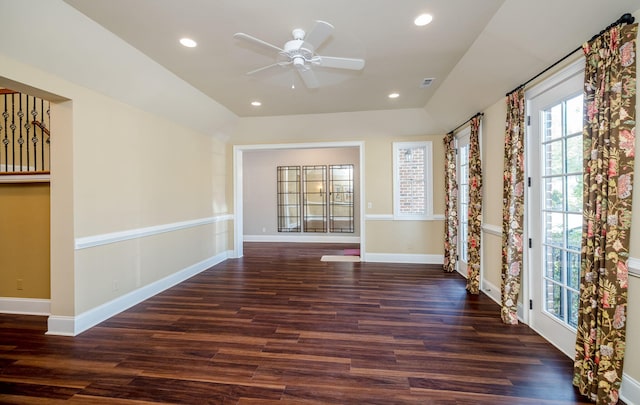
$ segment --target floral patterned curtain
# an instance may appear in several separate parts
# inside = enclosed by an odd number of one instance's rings
[[[507,109],[505,136],[503,186],[502,258],[501,311],[502,321],[507,324],[517,324],[517,305],[520,288],[523,259],[524,192],[524,135],[525,123],[524,88],[521,87],[508,94],[506,99]]]
[[[482,172],[479,139],[480,124],[482,115],[478,114],[470,120],[469,167],[469,191],[468,226],[467,236],[468,246],[467,283],[466,289],[473,294],[479,294],[480,284],[480,270],[482,219]]]
[[[444,137],[445,153],[445,225],[444,246],[445,250],[444,255],[444,270],[448,272],[452,272],[456,269],[457,257],[457,236],[458,228],[457,199],[458,189],[456,177],[456,164],[455,141],[453,131]]]
[[[580,303],[578,321],[573,383],[578,387],[581,393],[600,404],[617,404],[622,375],[625,346],[628,276],[628,253],[631,219],[635,140],[636,81],[635,46],[637,24],[613,27],[583,47],[586,58],[585,77],[583,142],[584,148],[583,227],[582,234]]]

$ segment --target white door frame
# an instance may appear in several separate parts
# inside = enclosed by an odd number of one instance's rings
[[[457,252],[458,257],[456,263],[456,269],[463,277],[467,277],[467,262],[466,258],[463,258],[461,254],[462,243],[462,234],[460,224],[462,217],[460,210],[461,191],[460,184],[460,158],[461,140],[466,139],[466,144],[470,146],[470,139],[471,129],[469,125],[455,135],[456,159],[456,181],[458,185],[457,206],[458,213]],[[469,167],[467,161],[467,171]],[[468,194],[467,196],[467,203],[468,201]]]
[[[243,257],[243,244],[244,240],[243,227],[243,153],[246,151],[261,151],[291,149],[343,148],[350,147],[357,147],[359,152],[359,181],[360,205],[359,209],[360,213],[358,220],[360,221],[360,256],[362,261],[366,261],[365,236],[365,223],[364,219],[365,209],[364,205],[366,200],[365,195],[365,178],[364,169],[365,165],[364,152],[364,141],[346,141],[344,142],[308,143],[284,144],[233,145],[233,177],[234,235],[233,239],[234,243],[233,256],[237,258]]]
[[[562,347],[535,325],[533,310],[530,305],[531,299],[535,300],[541,298],[534,295],[536,288],[534,284],[542,282],[534,278],[538,273],[532,270],[536,259],[529,248],[524,250],[524,267],[522,277],[522,301],[523,305],[522,318],[525,323],[568,356],[573,359],[572,347]],[[580,59],[565,68],[557,74],[526,92],[526,115],[531,116],[536,112],[531,109],[532,100],[543,95],[547,92],[553,90],[569,80],[574,79],[584,71],[584,59]],[[530,187],[525,187],[526,206],[525,213],[525,231],[524,235],[526,242],[533,238],[533,244],[540,244],[542,235],[539,224],[540,212],[533,212],[533,207],[541,204],[533,204],[533,198],[540,198],[540,195],[532,195]],[[533,134],[540,128],[527,125],[526,130],[525,158],[526,164],[525,179],[536,176],[532,181],[539,182],[537,169],[541,163],[539,156],[533,156],[533,142],[538,142],[538,134]],[[541,302],[533,304],[540,306]]]

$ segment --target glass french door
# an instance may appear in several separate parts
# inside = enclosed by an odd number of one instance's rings
[[[300,191],[300,186],[301,170],[299,166],[277,166],[277,194],[278,216],[278,232],[301,232]]]
[[[329,232],[336,233],[354,233],[354,166],[349,163],[344,165],[329,165]]]
[[[466,277],[467,273],[468,253],[468,234],[469,190],[469,153],[470,129],[465,129],[457,136],[457,167],[458,197],[458,252],[457,271]]]
[[[327,232],[327,166],[303,166],[303,224],[303,232]]]
[[[529,112],[531,117],[530,138],[531,177],[530,220],[532,246],[531,253],[531,326],[539,332],[569,356],[573,357],[578,315],[582,224],[583,160],[582,134],[583,120],[582,69],[531,100]]]
[[[354,216],[354,165],[350,164],[341,165],[285,166],[277,166],[277,199],[278,209],[277,216],[279,232],[354,233],[355,227]]]

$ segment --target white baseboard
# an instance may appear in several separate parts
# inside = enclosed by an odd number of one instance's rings
[[[50,315],[50,299],[44,299],[16,298],[8,297],[0,297],[0,313],[31,315]]]
[[[233,253],[229,252],[225,252],[195,264],[164,278],[126,294],[115,299],[83,313],[75,317],[57,316],[49,316],[48,329],[47,334],[67,336],[75,336],[106,320],[115,315],[169,288],[174,286],[207,269],[226,260]]]
[[[54,315],[48,317],[48,325],[46,334],[50,335],[65,336],[74,336],[78,334],[75,330],[75,317],[65,316],[52,316]]]
[[[246,242],[278,242],[301,243],[360,243],[360,236],[344,236],[332,234],[308,235],[310,234],[291,233],[293,234],[273,235],[244,235],[242,239]]]
[[[500,306],[501,304],[501,288],[494,285],[488,281],[487,280],[483,280],[483,284],[482,291],[484,293]]]
[[[365,252],[364,256],[365,262],[392,263],[401,263],[424,264],[438,264],[442,265],[444,262],[444,255],[422,254],[407,254],[385,253],[371,253]]]
[[[624,401],[628,405],[640,405],[640,382],[632,378],[625,373],[623,373],[622,382],[620,393],[620,399]]]

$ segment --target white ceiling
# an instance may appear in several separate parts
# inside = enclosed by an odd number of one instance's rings
[[[239,116],[265,116],[417,108],[425,108],[436,129],[444,133],[497,101],[506,93],[547,67],[625,13],[640,10],[640,0],[338,0],[64,0],[69,4],[103,26]],[[316,19],[327,21],[336,27],[333,34],[316,52],[325,56],[360,57],[366,59],[365,69],[356,72],[314,68],[323,86],[312,90],[305,88],[292,69],[279,67],[248,76],[246,72],[274,62],[276,55],[232,38],[234,33],[243,32],[278,46],[291,39],[291,30],[295,28],[311,29]],[[422,12],[432,13],[434,21],[425,27],[415,27],[411,21]],[[181,46],[177,41],[185,35],[198,41],[198,47],[190,49]],[[419,88],[423,78],[436,78],[429,88]],[[399,98],[391,100],[386,97],[392,90],[401,93]],[[257,109],[249,104],[253,100],[259,100],[264,104]]]

